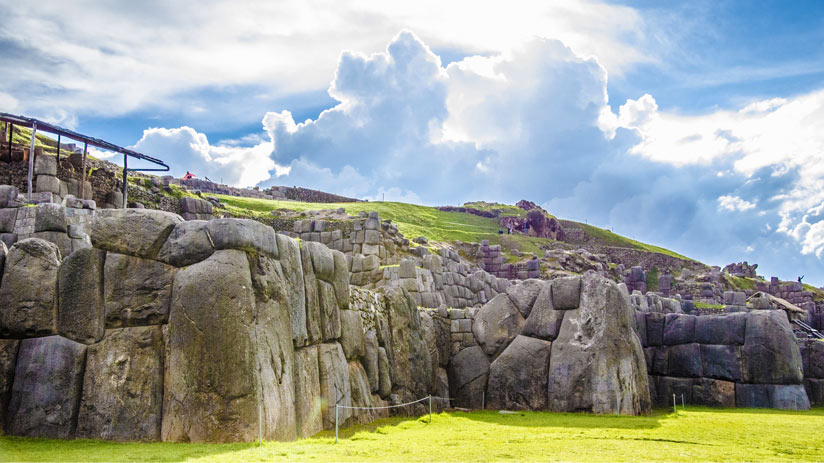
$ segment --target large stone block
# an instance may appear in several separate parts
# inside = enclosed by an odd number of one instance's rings
[[[524,336],[517,336],[506,349],[490,366],[487,390],[488,406],[494,409],[542,410],[547,407],[547,379],[551,349],[550,342]]]
[[[57,176],[57,160],[56,156],[44,155],[38,155],[35,157],[34,170],[34,175],[44,175]]]
[[[279,257],[276,234],[272,228],[262,223],[249,219],[216,219],[207,222],[207,228],[212,239],[215,249],[221,250],[230,249],[239,250],[266,255],[275,258]]]
[[[551,282],[546,282],[542,287],[535,301],[522,329],[521,334],[527,336],[550,341],[556,339],[566,311],[555,310],[552,304],[552,286]]]
[[[552,289],[553,305],[556,310],[569,310],[578,308],[580,299],[582,281],[580,276],[570,276],[556,279],[552,281],[553,291]]]
[[[706,377],[739,382],[743,381],[743,361],[741,351],[741,347],[732,345],[716,345],[702,344],[700,348],[703,373]]]
[[[565,315],[558,338],[553,342],[548,383],[548,396],[549,408],[554,411],[573,411],[588,410],[594,413],[617,413],[633,415],[649,412],[651,408],[648,381],[644,355],[639,339],[633,330],[634,321],[629,296],[614,283],[592,272],[587,272],[582,279],[579,308]],[[555,290],[555,284],[553,280],[553,295]]]
[[[103,271],[106,252],[98,249],[89,248],[79,250],[73,253],[63,261],[59,271],[58,290],[59,297],[57,326],[59,334],[74,341],[90,344],[99,341],[103,338],[105,327],[105,317],[103,293]]]
[[[524,318],[528,317],[538,296],[545,284],[542,280],[534,279],[530,279],[522,281],[518,284],[507,287],[506,292],[515,306],[516,306]]]
[[[301,245],[306,248],[310,255],[315,276],[319,279],[326,282],[332,282],[334,279],[334,274],[335,270],[333,253],[329,248],[322,244],[317,242],[305,242]]]
[[[351,407],[351,394],[348,364],[339,343],[325,343],[318,346],[319,375],[321,399],[321,411],[324,429],[332,429],[335,425],[335,404],[347,407]],[[339,425],[343,423],[351,416],[351,409],[339,407],[337,417]]]
[[[657,312],[646,312],[647,345],[652,346],[659,346],[663,345],[663,336],[665,324],[665,315]]]
[[[693,403],[692,393],[693,391],[693,386],[697,380],[690,378],[679,378],[663,376],[659,376],[655,378],[656,393],[654,399],[655,405],[661,407],[672,407],[674,398],[677,404],[682,404],[682,396],[685,403]]]
[[[388,353],[390,362],[393,391],[404,402],[415,400],[428,395],[433,375],[433,367],[431,359],[424,337],[425,333],[415,301],[408,292],[397,289],[386,290],[385,297],[386,309],[389,316],[389,333]]]
[[[824,379],[810,378],[805,378],[804,385],[811,405],[820,406],[824,405]]]
[[[470,408],[482,408],[482,395],[486,388],[490,365],[488,358],[479,346],[474,346],[462,350],[452,358],[449,369],[449,383],[452,397],[455,405]]]
[[[308,242],[302,242],[302,246],[300,249],[301,264],[303,272],[305,297],[306,321],[308,344],[315,344],[323,341],[320,295],[318,292],[318,281],[314,273],[311,258],[311,251],[305,246]]]
[[[749,383],[772,384],[801,384],[803,379],[803,371],[801,355],[785,312],[780,310],[769,310],[767,311],[750,311],[746,321],[746,340],[742,350],[745,368],[745,380]]]
[[[9,185],[0,185],[0,208],[15,207],[19,205],[17,202],[18,195],[19,193],[17,188],[13,186]]]
[[[308,437],[315,434],[323,429],[323,424],[321,410],[321,402],[318,355],[318,346],[308,346],[295,351],[294,369],[295,373],[295,394],[296,428],[298,437]]]
[[[200,214],[212,214],[213,208],[210,202],[202,199],[191,197],[184,197],[180,199],[181,212],[185,213]]]
[[[11,395],[12,388],[20,341],[12,339],[0,339],[0,431],[4,430],[6,421],[7,409]]]
[[[341,310],[340,314],[341,330],[340,343],[347,360],[355,360],[360,358],[364,353],[364,330],[363,323],[360,312],[351,310]]]
[[[75,435],[77,412],[81,393],[86,350],[86,346],[59,336],[50,336],[41,338],[25,339],[20,344],[11,395],[7,415],[6,429],[9,434],[21,436],[70,439]]]
[[[702,378],[694,382],[692,386],[692,400],[694,404],[718,407],[723,407],[728,408],[735,407],[735,383],[730,381],[724,381],[706,378]]]
[[[123,441],[158,441],[161,436],[161,426],[165,346],[161,326],[127,328],[108,330],[103,341],[88,347],[83,388],[78,417],[77,437],[81,438]]]
[[[350,275],[345,255],[339,251],[332,251],[334,266],[334,275],[331,282],[334,288],[337,301],[341,309],[345,309],[349,308],[350,291],[349,284]]]
[[[178,267],[184,267],[204,260],[214,253],[214,245],[207,226],[209,222],[201,220],[192,220],[176,224],[158,253],[157,259],[168,264]]]
[[[49,193],[60,194],[60,183],[59,179],[55,176],[49,175],[37,175],[35,181],[35,190],[39,193]]]
[[[695,343],[689,344],[680,344],[668,347],[667,376],[684,377],[699,377],[703,376],[701,351],[699,344]]]
[[[12,233],[14,230],[16,218],[17,216],[18,208],[2,208],[0,211],[0,233]]]
[[[379,348],[376,331],[374,330],[368,330],[364,336],[364,353],[361,359],[371,388],[371,392],[376,393],[379,391],[380,382],[379,355]]]
[[[736,401],[736,407],[761,408],[773,408],[793,410],[806,410],[810,408],[809,399],[804,388],[801,384],[786,385],[778,384],[752,384],[736,383],[735,387]]]
[[[308,340],[306,313],[306,295],[304,285],[304,275],[299,246],[296,240],[278,233],[276,237],[280,257],[280,261],[288,291],[287,295],[289,302],[289,313],[293,337],[294,346],[305,346]]]
[[[58,204],[50,203],[45,203],[36,205],[35,222],[35,232],[50,231],[54,231],[67,233],[67,222],[66,218],[65,207]]]
[[[695,326],[697,317],[693,315],[681,314],[666,314],[664,323],[663,344],[667,345],[686,344],[695,342]]]
[[[499,294],[479,309],[476,314],[472,329],[475,337],[485,353],[491,356],[498,356],[507,346],[521,331],[525,324],[525,320],[518,309],[512,302],[510,297],[505,294]]]
[[[108,328],[162,324],[168,321],[173,281],[178,269],[160,262],[109,252],[106,257],[104,269],[104,294],[106,322]]]
[[[97,211],[96,217],[89,228],[89,235],[94,246],[108,251],[150,259],[155,258],[177,224],[183,221],[181,217],[175,214],[158,210],[144,209],[106,209]]]
[[[6,258],[4,274],[0,288],[0,336],[9,337],[26,337],[47,335],[56,333],[57,323],[57,282],[60,259],[59,251],[56,245],[40,239],[30,238],[18,242],[10,249]]]
[[[289,325],[285,286],[277,272],[276,262],[261,256],[252,260],[246,253],[235,250],[217,251],[206,260],[183,269],[175,276],[169,323],[168,376],[165,385],[162,435],[164,440],[202,442],[253,441],[258,437],[258,404],[263,408],[263,439],[295,439],[295,422],[292,339]]]
[[[32,237],[44,240],[54,244],[59,248],[61,260],[71,254],[73,250],[73,246],[71,238],[68,237],[67,233],[52,231],[47,231],[43,232],[35,232]]]
[[[747,317],[747,313],[730,313],[732,314],[720,315],[701,316],[697,318],[695,328],[695,341],[704,344],[714,344],[743,345],[745,340],[745,328]]]
[[[378,393],[381,398],[388,398],[392,391],[391,372],[391,368],[387,352],[383,346],[378,348],[379,385]]]
[[[318,280],[318,292],[321,315],[321,332],[324,341],[335,340],[341,337],[341,327],[340,312],[333,285],[322,280]]]

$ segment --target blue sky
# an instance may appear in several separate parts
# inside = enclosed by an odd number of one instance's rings
[[[50,0],[29,5],[0,0],[5,17],[0,27],[0,109],[47,119],[169,161],[176,176],[188,171],[239,186],[300,185],[368,199],[382,198],[434,205],[480,200],[510,202],[531,199],[558,216],[584,221],[721,266],[738,260],[760,263],[760,273],[824,285],[824,2],[570,2],[357,2],[147,2],[138,7],[79,0],[71,11]]]

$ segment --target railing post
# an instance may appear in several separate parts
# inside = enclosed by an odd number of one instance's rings
[[[82,161],[81,176],[80,194],[81,198],[79,199],[84,200],[85,198],[85,194],[86,172],[86,160],[87,154],[88,142],[84,142],[84,149]]]
[[[335,408],[335,443],[338,443],[338,406],[336,403]]]
[[[428,400],[429,402],[429,424],[431,424],[432,418],[431,419],[432,413],[432,397],[430,393]]]
[[[9,162],[11,162],[12,152],[13,134],[14,128],[14,124],[9,122],[8,124],[9,134],[9,144],[8,148]]]
[[[27,184],[28,190],[27,194],[27,198],[30,202],[32,198],[32,182],[34,166],[35,144],[37,127],[37,123],[33,121],[30,146],[29,159],[28,173],[27,178]]]
[[[128,157],[125,153],[124,156],[123,180],[122,192],[123,200],[122,207],[125,209],[128,203],[127,198],[128,173],[127,164]]]
[[[61,143],[61,136],[62,135],[58,134],[57,145],[57,160],[58,170],[59,168],[60,159]]]

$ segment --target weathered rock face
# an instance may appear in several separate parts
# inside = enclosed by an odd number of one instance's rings
[[[565,312],[565,310],[555,310],[552,304],[552,282],[546,282],[542,287],[522,330],[523,335],[550,341],[556,338],[560,329]]]
[[[321,410],[320,382],[319,375],[318,346],[309,346],[295,351],[294,371],[295,375],[295,390],[296,432],[298,437],[307,437],[315,434],[323,429],[323,424]]]
[[[304,277],[299,248],[297,241],[289,237],[278,234],[276,237],[281,263],[288,271],[284,271],[284,278],[288,289],[287,294],[289,301],[289,315],[293,337],[294,346],[305,346],[308,340],[306,310],[306,296],[304,286]]]
[[[92,224],[89,231],[89,235],[93,244],[97,248],[117,253],[150,259],[154,259],[177,224],[184,221],[179,215],[157,210],[141,209],[105,209],[97,211],[96,219]]]
[[[451,361],[449,371],[449,382],[451,393],[455,405],[470,408],[481,408],[489,374],[490,363],[484,352],[478,345],[461,350]]]
[[[57,280],[60,263],[60,256],[57,246],[49,242],[31,237],[16,243],[9,251],[6,261],[3,279],[0,285],[0,337],[19,337],[42,336],[56,333],[57,309]]]
[[[349,373],[349,369],[341,346],[337,343],[325,343],[318,345],[319,372],[321,403],[321,410],[324,430],[334,428],[335,424],[335,404],[347,407],[352,406]],[[344,423],[351,415],[351,409],[345,408],[339,408],[337,414],[338,423]]]
[[[257,437],[258,404],[263,405],[264,437],[286,439],[295,437],[294,402],[288,391],[293,389],[291,339],[288,328],[287,310],[282,283],[278,294],[278,283],[269,283],[277,275],[260,273],[262,267],[257,263],[251,268],[245,252],[228,250],[215,252],[209,259],[179,271],[175,279],[169,326],[169,380],[165,386],[163,425],[163,440],[204,442],[251,441]],[[224,401],[224,397],[233,397],[231,402]],[[252,271],[256,275],[253,286]]]
[[[91,248],[78,250],[65,259],[60,267],[58,284],[59,292],[58,333],[63,336],[78,342],[89,344],[102,340],[104,333],[103,271],[106,252]]]
[[[518,309],[506,294],[499,294],[478,311],[472,329],[475,337],[487,355],[495,356],[501,353],[506,347],[521,331],[526,322]]]
[[[544,284],[541,280],[533,279],[528,279],[517,285],[513,285],[506,288],[506,293],[525,319],[529,316],[533,305]]]
[[[207,229],[216,250],[234,249],[264,255],[275,258],[279,256],[275,232],[272,228],[254,220],[246,219],[215,219],[207,222]]]
[[[638,338],[633,331],[634,320],[628,294],[621,291],[615,283],[604,279],[593,272],[588,272],[582,279],[579,308],[565,315],[558,338],[552,343],[552,349],[548,385],[549,408],[554,411],[590,411],[594,413],[610,413],[635,414],[648,413],[651,407],[644,355]],[[575,299],[570,294],[569,300]]]
[[[363,323],[359,312],[348,310],[340,310],[341,318],[341,325],[342,329],[340,343],[343,349],[346,358],[351,360],[360,358],[364,353],[364,332]]]
[[[177,267],[184,267],[206,259],[214,252],[214,244],[207,226],[208,222],[201,220],[193,220],[179,223],[175,225],[170,234],[158,253],[158,260]]]
[[[165,349],[161,326],[116,329],[107,331],[104,341],[88,347],[83,388],[78,417],[77,437],[81,438],[126,441],[134,440],[157,441],[161,436],[161,420],[163,389],[163,361]]]
[[[518,336],[491,365],[489,373],[487,404],[490,408],[497,409],[538,410],[545,409],[547,405],[547,378],[550,361],[551,346],[550,342],[524,336]]]
[[[10,399],[20,341],[11,339],[0,339],[0,432],[5,428],[7,412],[7,407]]]
[[[173,280],[177,271],[176,268],[159,262],[121,254],[109,252],[106,257],[104,272],[104,293],[106,320],[106,326],[110,328],[162,324],[168,322]]]
[[[391,376],[393,391],[404,401],[416,400],[427,395],[429,391],[430,382],[433,374],[431,360],[424,339],[424,334],[418,310],[414,300],[406,290],[398,289],[393,289],[386,292],[386,301],[389,314],[389,322],[391,333],[391,350],[390,354]]]
[[[6,429],[9,434],[18,436],[60,438],[65,439],[75,437],[76,417],[82,384],[86,350],[86,346],[59,336],[47,337],[21,340],[7,415]]]
[[[752,383],[775,384],[800,384],[803,380],[803,373],[801,357],[785,312],[776,310],[751,312],[746,322],[746,339],[743,348],[746,367],[745,368],[746,382]],[[771,367],[765,369],[766,364]]]

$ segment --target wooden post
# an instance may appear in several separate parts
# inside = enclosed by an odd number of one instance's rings
[[[27,185],[28,189],[27,198],[30,201],[32,198],[32,182],[34,166],[34,157],[36,133],[37,127],[37,123],[33,122],[31,138],[30,146],[27,181]]]
[[[84,149],[82,161],[81,178],[81,187],[80,192],[81,200],[85,199],[85,194],[86,172],[86,162],[88,143],[84,141]]]
[[[8,124],[9,130],[9,144],[8,148],[9,162],[11,162],[12,155],[12,151],[13,135],[14,126],[13,124],[9,122]]]
[[[122,194],[123,198],[122,208],[126,208],[128,203],[127,198],[128,173],[127,164],[128,157],[125,153],[124,156],[123,180],[122,190]]]
[[[57,145],[57,160],[58,170],[59,168],[60,159],[61,143],[61,136],[62,135],[58,134]]]

